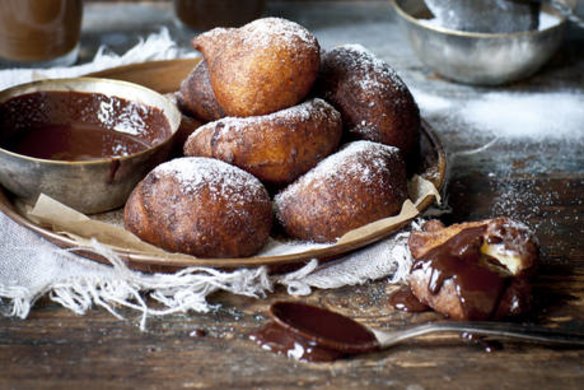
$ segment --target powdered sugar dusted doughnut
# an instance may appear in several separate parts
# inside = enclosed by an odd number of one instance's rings
[[[308,94],[317,76],[320,62],[320,47],[315,37],[307,30],[296,23],[284,19],[271,17],[256,20],[238,29],[229,29],[217,28],[193,38],[193,47],[202,52],[208,64],[211,83],[217,100],[227,115],[234,116],[248,116],[268,114],[297,104]]]
[[[144,180],[134,189],[125,207],[124,216],[126,228],[145,241],[170,251],[185,253],[200,257],[242,257],[252,255],[261,249],[268,239],[272,221],[272,207],[268,193],[259,180],[247,172],[218,160],[206,158],[192,158],[187,157],[172,160],[160,165],[148,174]]]
[[[251,173],[264,182],[277,185],[288,184],[313,167],[337,148],[342,134],[342,126],[340,114],[332,106],[320,99],[313,99],[305,103],[264,116],[241,118],[228,117],[202,126],[189,137],[184,148],[185,155],[213,157],[233,164]]]
[[[323,54],[318,90],[321,95],[341,112],[344,125],[352,138],[369,140],[395,146],[401,149],[406,159],[410,160],[417,149],[419,136],[420,120],[419,110],[408,88],[392,68],[361,45],[343,45]]]
[[[357,141],[349,144],[340,151],[326,158],[310,171],[277,195],[274,202],[277,217],[286,232],[291,236],[299,239],[317,242],[328,242],[333,241],[349,231],[379,219],[397,214],[407,196],[406,169],[399,150],[394,147],[368,141]]]
[[[186,79],[182,81],[177,98],[179,109],[189,115],[204,121],[211,121],[216,120],[225,116],[225,114],[217,101],[211,85],[206,61],[203,60],[196,66]]]

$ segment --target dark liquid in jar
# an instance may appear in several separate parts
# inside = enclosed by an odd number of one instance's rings
[[[261,16],[264,6],[265,0],[241,0],[237,1],[229,0],[175,0],[174,5],[176,14],[179,20],[187,26],[194,29],[201,30],[207,30],[216,27],[238,27],[247,23]]]
[[[79,41],[82,15],[82,0],[0,0],[0,59],[4,59],[23,63],[49,60],[66,54],[73,50]]]
[[[10,99],[0,105],[0,147],[11,152],[35,158],[66,161],[82,161],[115,157],[122,157],[143,151],[166,140],[170,135],[170,126],[164,114],[160,109],[133,102],[117,97],[94,93],[52,91],[39,92],[18,96]]]

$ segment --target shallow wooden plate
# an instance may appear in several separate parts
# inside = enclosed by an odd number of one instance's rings
[[[126,261],[129,267],[147,272],[162,271],[170,271],[191,266],[207,266],[216,268],[229,269],[244,267],[268,266],[272,272],[280,272],[299,267],[311,259],[330,260],[385,238],[407,225],[409,220],[398,225],[378,230],[358,239],[334,246],[308,250],[304,252],[284,255],[254,257],[233,259],[206,259],[180,255],[154,255],[116,249],[117,254]],[[163,93],[178,91],[180,83],[200,60],[196,58],[165,61],[158,61],[120,67],[92,74],[90,76],[104,77],[134,82]],[[446,168],[445,152],[439,139],[427,122],[423,121],[421,135],[421,156],[417,173],[432,182],[438,190],[442,190],[445,182]],[[75,241],[48,228],[33,223],[21,214],[10,196],[0,186],[0,210],[16,222],[42,236],[62,248],[74,248],[78,246]],[[75,250],[76,253],[94,260],[107,263],[107,261],[94,253],[82,250]],[[427,209],[432,203],[433,199],[426,199],[419,207],[420,211]]]

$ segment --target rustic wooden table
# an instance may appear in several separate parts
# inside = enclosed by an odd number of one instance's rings
[[[505,342],[503,349],[490,353],[455,336],[432,337],[410,342],[388,351],[328,364],[302,364],[261,350],[248,340],[247,334],[264,323],[269,303],[288,296],[279,290],[264,301],[218,294],[211,299],[220,306],[208,315],[180,315],[148,321],[148,332],[140,332],[136,313],[125,312],[129,320],[117,320],[105,311],[96,309],[80,317],[47,300],[39,303],[27,320],[0,318],[0,388],[7,388],[357,388],[438,389],[497,388],[581,388],[584,377],[584,350],[554,348]],[[446,191],[452,212],[441,218],[448,223],[506,214],[533,225],[541,242],[543,263],[536,281],[535,297],[537,306],[530,321],[576,330],[584,330],[584,138],[501,140],[481,153],[459,154],[487,143],[491,136],[438,110],[428,110],[423,114],[439,132],[450,154],[450,180]],[[486,93],[512,91],[534,93],[549,90],[567,89],[582,93],[584,89],[584,32],[572,28],[562,48],[549,65],[533,78],[501,90],[457,85],[440,79],[414,57],[397,24],[396,18],[387,2],[346,3],[301,3],[294,5],[271,3],[268,13],[291,18],[314,30],[324,48],[347,42],[361,42],[393,65],[414,90],[456,102],[474,99]],[[102,42],[120,53],[134,44],[138,37],[157,30],[163,23],[185,49],[191,35],[174,27],[170,4],[87,4],[82,42],[82,61],[90,58]],[[302,300],[332,308],[373,326],[388,330],[439,318],[434,313],[410,314],[394,311],[388,304],[388,294],[396,288],[383,280],[360,286],[317,292]],[[206,336],[196,336],[202,329]]]

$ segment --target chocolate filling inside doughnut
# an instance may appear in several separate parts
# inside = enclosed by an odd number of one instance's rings
[[[520,277],[516,277],[507,267],[496,258],[488,254],[486,248],[490,244],[484,236],[489,226],[485,225],[464,229],[441,245],[434,248],[413,263],[411,271],[424,270],[430,273],[427,285],[428,293],[437,295],[448,280],[452,282],[461,305],[464,319],[482,320],[495,318],[501,307],[512,308],[514,312],[525,312],[527,307],[516,307],[526,305],[528,300],[522,299],[517,295],[526,293],[519,286],[524,286]]]

